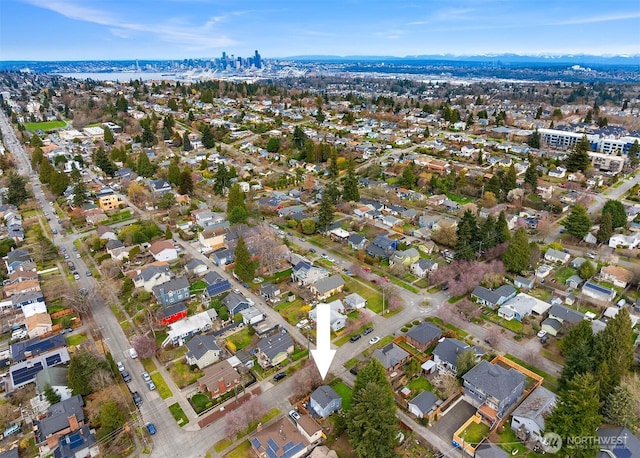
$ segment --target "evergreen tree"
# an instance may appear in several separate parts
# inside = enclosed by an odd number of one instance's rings
[[[585,207],[581,205],[575,205],[563,224],[565,227],[568,233],[577,238],[582,239],[588,234],[592,224],[589,216]]]
[[[474,352],[475,351],[464,351],[460,353],[456,359],[456,366],[457,370],[456,374],[456,378],[461,382],[463,381],[462,377],[477,364],[476,358]]]
[[[497,245],[508,241],[511,239],[511,236],[505,212],[501,211],[498,218],[496,225],[497,239]]]
[[[115,138],[110,128],[106,126],[103,127],[104,137],[104,142],[107,144],[113,145],[115,142]]]
[[[543,112],[543,107],[541,106],[539,107],[538,108],[536,114],[535,119],[541,119]]]
[[[190,169],[186,166],[180,175],[180,180],[179,184],[178,191],[181,195],[192,195],[194,186]]]
[[[537,128],[536,128],[530,137],[527,143],[532,148],[539,149],[540,147],[540,135]]]
[[[394,449],[398,446],[398,428],[395,414],[396,408],[390,383],[385,375],[380,381],[377,376],[375,381],[368,381],[358,373],[355,383],[352,398],[352,409],[347,414],[347,430],[354,452],[358,458],[391,458],[396,456]],[[377,360],[372,359],[367,366],[380,365]],[[371,375],[369,370],[366,375]]]
[[[491,215],[487,215],[489,216],[480,224],[480,238],[482,249],[485,250],[494,247],[497,243],[498,240],[497,225],[495,218]]]
[[[175,185],[179,185],[180,181],[181,172],[177,161],[173,160],[169,165],[167,172],[167,180],[170,184]]]
[[[124,96],[120,96],[117,100],[116,103],[116,107],[117,111],[122,112],[127,112],[128,108],[128,104],[127,100]]]
[[[344,181],[344,185],[342,195],[342,199],[346,202],[357,202],[360,200],[360,196],[358,186],[358,181],[354,173],[353,162],[349,161],[347,172],[347,174]]]
[[[472,260],[475,256],[475,252],[477,248],[476,243],[478,239],[479,232],[476,218],[470,210],[466,210],[463,215],[457,227],[456,259]]]
[[[358,373],[355,380],[352,394],[356,394],[365,389],[368,383],[372,383],[381,386],[388,382],[386,372],[383,366],[375,359],[371,359]]]
[[[607,396],[603,410],[604,417],[606,422],[616,425],[626,427],[633,431],[638,424],[638,420],[635,409],[636,402],[634,393],[628,384],[624,382],[614,388],[612,392]]]
[[[332,222],[334,218],[334,206],[332,198],[329,192],[325,189],[326,190],[322,193],[322,197],[318,213],[318,222],[317,226],[319,231],[324,233]]]
[[[189,137],[189,135],[188,131],[185,131],[183,135],[182,141],[183,151],[187,152],[193,150]]]
[[[111,161],[103,147],[99,147],[96,151],[93,158],[93,163],[99,168],[107,175],[112,177],[115,173],[117,169],[116,165]]]
[[[586,135],[582,135],[584,136],[578,141],[573,150],[568,155],[565,163],[566,167],[569,172],[586,171],[590,164],[590,159],[588,153],[591,148]]]
[[[607,395],[619,384],[623,376],[627,374],[632,367],[634,350],[633,341],[633,330],[628,310],[622,307],[616,315],[616,316],[608,321],[605,329],[596,336],[594,353],[597,359],[597,372],[599,375],[601,399],[606,399]]]
[[[529,266],[531,254],[531,247],[529,243],[527,232],[524,228],[519,228],[515,233],[514,237],[511,241],[503,254],[502,260],[507,271],[517,273],[521,273],[527,270]]]
[[[562,339],[558,345],[565,359],[565,364],[561,371],[561,375],[559,379],[559,384],[562,389],[566,388],[569,381],[579,374],[592,373],[595,367],[594,345],[595,341],[592,329],[589,321],[583,320],[571,329]]]
[[[54,170],[50,177],[49,184],[49,188],[52,193],[59,196],[63,194],[68,187],[70,183],[70,179],[65,173]]]
[[[56,171],[52,165],[46,157],[43,157],[40,163],[39,168],[39,178],[42,183],[48,184],[52,176]]]
[[[29,142],[32,147],[42,147],[44,144],[42,140],[37,133],[33,133],[31,137]]]
[[[252,281],[255,276],[257,265],[252,259],[243,237],[240,237],[237,244],[234,252],[235,262],[234,272],[242,281],[247,282]]]
[[[148,125],[143,128],[143,132],[141,140],[142,145],[146,147],[150,147],[156,143],[156,138],[150,126],[149,127]]]
[[[586,280],[590,279],[595,274],[596,270],[594,264],[589,261],[585,261],[577,270],[577,272],[581,279]]]
[[[227,204],[227,216],[230,223],[235,224],[246,221],[248,214],[245,202],[245,195],[238,183],[234,183],[231,187],[229,192]]]
[[[271,153],[276,153],[280,148],[280,140],[276,137],[271,137],[268,142],[266,146],[266,150]]]
[[[517,187],[517,176],[514,164],[512,163],[508,169],[504,177],[502,184],[502,189],[505,196],[512,190]]]
[[[629,149],[628,153],[628,157],[630,165],[632,168],[636,168],[640,162],[640,144],[638,140],[635,140],[631,147]]]
[[[29,198],[29,193],[26,187],[27,179],[23,176],[11,171],[8,175],[9,182],[6,196],[7,198],[7,202],[18,207],[25,201]]]
[[[84,182],[81,180],[74,185],[73,190],[73,204],[75,207],[79,207],[83,205],[87,198],[87,190]]]
[[[599,228],[596,234],[596,238],[599,243],[607,243],[613,233],[613,229],[612,218],[611,213],[603,213]]]
[[[329,164],[328,168],[330,176],[334,178],[338,177],[339,173],[339,169],[337,159],[338,161],[338,156],[336,150],[334,149],[333,148],[329,154]]]
[[[216,173],[214,177],[214,182],[213,187],[214,193],[220,196],[224,195],[225,189],[229,187],[230,180],[229,173],[224,162],[218,164]]]
[[[299,150],[303,150],[304,146],[305,148],[305,143],[307,139],[307,136],[299,125],[296,125],[294,129],[293,136],[293,143],[295,147]],[[314,162],[316,161],[312,161],[310,162]]]
[[[44,156],[42,149],[40,147],[36,147],[33,152],[31,158],[31,165],[33,169],[37,169],[39,166]]]
[[[143,177],[148,178],[152,177],[155,171],[153,165],[150,161],[146,153],[143,151],[138,154],[137,166],[136,169],[137,174]]]
[[[205,124],[204,124],[201,129],[201,140],[204,147],[208,149],[216,147],[215,146],[215,138],[213,134],[209,125]]]
[[[530,188],[532,193],[536,193],[537,191],[538,173],[536,169],[536,162],[532,159],[529,164],[528,168],[526,170],[524,177],[524,181]]]
[[[577,448],[571,448],[571,444],[567,444],[566,438],[573,437],[593,437],[597,435],[596,429],[602,424],[602,418],[599,412],[602,404],[599,400],[598,393],[598,381],[593,374],[580,374],[568,382],[567,388],[559,393],[557,405],[550,415],[545,420],[545,430],[559,435],[563,440],[563,451],[565,455],[574,458],[595,458],[599,448],[597,443],[588,442]]]
[[[61,397],[60,394],[55,391],[49,383],[45,383],[44,389],[43,393],[46,399],[49,403],[51,405],[57,404],[61,401]]]
[[[604,205],[602,211],[602,215],[609,214],[611,215],[611,221],[613,229],[626,226],[627,222],[627,217],[624,205],[621,201],[609,199]]]
[[[412,160],[404,169],[401,178],[400,183],[401,185],[409,188],[413,188],[416,183],[418,178],[415,173],[414,168],[414,163]]]
[[[500,181],[497,175],[493,174],[491,178],[489,180],[485,185],[484,190],[486,192],[491,192],[496,196],[502,196]]]

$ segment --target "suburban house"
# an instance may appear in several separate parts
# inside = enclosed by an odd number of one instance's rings
[[[501,419],[512,405],[516,403],[519,398],[523,393],[525,381],[525,375],[513,368],[507,369],[499,365],[482,360],[462,377],[465,397],[469,399],[471,404],[478,407],[478,413],[485,418],[492,424],[495,420]]]
[[[216,337],[212,335],[197,335],[188,341],[185,345],[187,347],[186,360],[187,364],[191,365],[195,365],[202,370],[206,367],[211,365],[219,361],[222,351],[218,346],[216,342]]]
[[[200,276],[205,274],[208,272],[208,268],[205,262],[201,260],[197,259],[193,259],[187,263],[184,267],[186,274],[196,275]]]
[[[389,375],[394,372],[399,372],[402,367],[411,357],[409,353],[394,343],[392,342],[385,346],[374,351],[372,357],[376,358],[382,365]]]
[[[445,338],[440,340],[433,352],[434,359],[433,360],[440,372],[449,372],[455,375],[457,372],[457,360],[460,354],[466,351],[473,351],[478,360],[484,352],[478,347],[472,347],[466,343],[456,339],[450,338]]]
[[[50,315],[47,313],[36,313],[30,316],[25,317],[25,323],[29,337],[33,338],[34,337],[41,336],[48,333],[52,331],[52,321]]]
[[[599,301],[608,302],[612,301],[616,295],[616,291],[612,289],[602,286],[596,283],[591,281],[586,281],[581,290],[584,296],[594,299]]]
[[[274,301],[280,296],[281,292],[280,288],[277,284],[267,283],[262,284],[260,288],[260,293],[265,299],[269,300]]]
[[[254,306],[250,306],[247,308],[243,309],[239,312],[242,317],[242,321],[246,326],[252,325],[252,326],[264,320],[265,318],[264,314]]]
[[[345,308],[341,300],[338,299],[328,304],[317,304],[320,305],[328,305],[330,308],[330,323],[331,329],[335,332],[339,331],[345,327],[346,325],[347,316],[345,314]],[[317,307],[309,311],[309,319],[316,323],[317,320]]]
[[[545,418],[554,408],[556,404],[556,396],[544,387],[538,386],[512,413],[511,428],[516,434],[516,436],[526,444],[531,443],[534,445],[538,443],[543,443],[543,438],[545,430]]]
[[[159,321],[161,325],[165,326],[187,317],[188,313],[187,307],[185,306],[184,302],[178,302],[163,307],[159,310],[158,315]]]
[[[211,253],[209,257],[215,265],[220,267],[224,269],[235,261],[235,250],[228,248],[221,248]]]
[[[608,242],[608,246],[612,248],[625,248],[634,249],[640,245],[640,232],[636,232],[636,233],[626,236],[622,234],[616,234],[612,235]]]
[[[435,344],[442,336],[442,331],[435,324],[428,322],[424,322],[412,328],[406,333],[406,342],[420,351],[424,352],[429,347]]]
[[[581,313],[560,304],[554,304],[549,310],[549,316],[541,324],[541,328],[551,335],[556,337],[561,330],[564,323],[566,326],[574,326],[584,319],[584,315]]]
[[[505,302],[498,310],[498,315],[502,318],[509,321],[514,319],[519,321],[533,313],[537,306],[545,308],[549,304],[525,293],[519,293],[518,295]]]
[[[575,274],[566,279],[565,284],[566,285],[570,288],[575,289],[579,288],[581,284],[582,285],[583,281],[582,279],[579,275]]]
[[[232,367],[228,360],[224,360],[215,364],[208,366],[203,369],[204,375],[198,379],[198,387],[201,392],[209,392],[214,398],[234,389],[241,384],[241,380],[240,376],[234,367]]]
[[[88,425],[84,425],[77,431],[59,437],[58,442],[58,446],[53,451],[53,458],[79,457],[96,457],[100,455],[100,448],[95,436]]]
[[[307,448],[308,441],[299,430],[300,426],[289,421],[285,418],[283,418],[264,428],[260,428],[249,440],[254,454],[259,457],[278,458],[300,458],[306,456],[309,452]]]
[[[60,397],[61,401],[68,399],[72,396],[72,390],[68,385],[68,368],[64,368],[55,366],[44,368],[42,371],[38,372],[35,378],[36,393],[44,398],[44,392],[48,384]]]
[[[344,302],[345,306],[348,310],[355,310],[360,309],[366,307],[367,300],[365,299],[357,293],[351,293],[344,298]]]
[[[104,225],[98,225],[96,229],[96,232],[101,240],[117,240],[117,236],[115,232],[111,227]]]
[[[600,447],[600,452],[597,458],[640,458],[640,439],[631,431],[627,427],[613,426],[599,428],[597,431]]]
[[[275,335],[263,338],[257,343],[256,354],[258,362],[262,368],[266,368],[275,366],[286,360],[293,352],[294,348],[294,343],[290,335],[285,332],[281,332]]]
[[[149,250],[152,255],[156,261],[164,261],[169,262],[178,259],[177,249],[176,248],[171,240],[157,240],[150,245]]]
[[[532,278],[527,278],[520,276],[516,276],[515,280],[514,281],[514,287],[522,289],[529,290],[533,289],[534,285],[534,279]]]
[[[398,242],[395,240],[388,237],[387,234],[379,234],[373,239],[366,249],[368,255],[377,258],[387,259],[396,251]]]
[[[411,273],[417,276],[422,278],[426,276],[430,272],[437,270],[438,267],[438,263],[427,259],[420,259],[410,265],[410,269]]]
[[[31,262],[32,260],[30,256],[29,252],[23,249],[16,249],[9,252],[5,258],[5,264],[7,268],[7,272],[9,275],[13,273],[22,263]]]
[[[355,250],[364,250],[368,243],[368,241],[365,236],[360,234],[355,233],[351,234],[347,240],[348,245]]]
[[[601,268],[599,276],[600,280],[603,281],[613,283],[613,285],[621,288],[625,288],[629,282],[633,281],[633,272],[625,268],[613,265],[609,265]]]
[[[222,304],[228,309],[230,317],[234,317],[235,314],[249,307],[250,303],[245,296],[238,292],[232,291],[222,300]]]
[[[177,277],[152,288],[152,292],[158,303],[165,306],[178,302],[188,300],[190,296],[189,286],[189,282],[186,277],[183,276]]]
[[[332,276],[320,279],[314,283],[309,286],[309,288],[314,295],[318,300],[323,300],[327,298],[336,294],[340,293],[344,287],[345,283],[341,275],[336,274]]]
[[[408,266],[418,261],[420,257],[418,250],[414,248],[410,248],[402,251],[399,250],[394,252],[391,256],[389,260],[390,264],[399,263]]]
[[[554,263],[563,264],[569,262],[570,258],[570,254],[551,248],[549,248],[545,253],[544,257],[545,261]]]
[[[292,281],[297,283],[302,286],[305,286],[313,284],[319,280],[329,276],[329,272],[325,269],[321,267],[315,266],[306,261],[300,261],[293,267],[291,275]]]
[[[151,191],[154,196],[158,198],[163,196],[165,194],[172,191],[171,185],[167,181],[163,179],[156,180],[148,180],[148,184]]]
[[[479,285],[471,292],[471,298],[480,304],[494,309],[500,306],[508,300],[516,296],[517,291],[512,285],[503,285],[494,290],[491,290]]]
[[[133,283],[136,288],[142,288],[149,292],[152,292],[154,287],[162,284],[170,280],[173,276],[173,275],[167,262],[155,262],[144,266],[139,270],[137,275],[132,279]]]
[[[167,330],[167,336],[163,342],[161,347],[165,347],[170,344],[181,346],[184,344],[187,339],[196,334],[205,332],[211,329],[213,320],[217,319],[217,312],[212,308],[191,316],[182,319],[170,324]]]
[[[491,442],[483,441],[475,450],[474,458],[509,458],[510,455],[503,449],[499,446]]]
[[[52,405],[47,410],[47,417],[34,421],[34,433],[36,444],[40,449],[41,453],[46,454],[53,450],[58,444],[59,438],[69,433],[77,431],[84,425],[85,417],[82,407],[84,403],[81,395],[75,395],[65,400]]]
[[[436,409],[439,403],[438,399],[432,392],[428,391],[423,391],[408,402],[408,411],[418,418],[428,418],[432,412]]]
[[[224,247],[225,237],[228,231],[226,227],[222,226],[217,226],[215,227],[206,229],[198,234],[198,240],[200,244],[203,248],[211,250],[216,250]]]
[[[310,407],[319,417],[328,418],[333,413],[340,410],[342,407],[342,399],[329,385],[320,385],[312,394],[311,392],[309,403]]]
[[[231,290],[231,285],[228,279],[223,278],[221,275],[214,271],[209,271],[203,278],[207,285],[204,290],[202,294],[203,298],[205,302],[209,302],[212,298]]]

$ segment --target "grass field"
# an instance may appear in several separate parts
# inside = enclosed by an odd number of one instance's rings
[[[178,402],[176,402],[168,407],[172,415],[178,424],[179,426],[183,426],[189,423],[189,419],[188,418],[181,407]]]
[[[525,362],[510,354],[506,354],[505,357],[510,360],[543,377],[544,377],[543,385],[552,392],[557,393],[558,391],[558,380],[554,377],[543,371]]]
[[[164,380],[164,379],[160,373],[152,373],[151,377],[153,381],[156,386],[156,388],[162,399],[166,399],[172,396],[172,392],[171,391]]]
[[[467,443],[474,445],[478,444],[488,435],[489,431],[489,427],[483,423],[472,423],[462,432],[461,436],[465,441]]]
[[[251,344],[252,336],[249,335],[249,329],[245,327],[241,330],[228,337],[227,341],[232,343],[235,347],[237,351],[238,350],[245,348]]]
[[[244,458],[252,455],[251,444],[248,439],[241,443],[224,457],[228,458]]]
[[[24,125],[27,130],[32,132],[37,130],[41,130],[45,132],[56,129],[60,128],[64,128],[66,126],[66,122],[62,121],[48,121],[44,122],[26,123]]]
[[[342,399],[342,407],[343,411],[348,411],[351,409],[352,391],[350,387],[349,387],[341,381],[337,381],[336,383],[332,383],[331,386]]]
[[[75,334],[77,335],[73,335],[66,338],[68,346],[72,346],[79,345],[83,342],[87,340],[89,338],[84,334]]]
[[[347,288],[350,293],[356,293],[363,297],[367,302],[367,308],[376,313],[380,313],[382,310],[382,297],[380,292],[374,287],[370,288],[355,279],[351,279],[347,281]]]
[[[425,377],[419,377],[412,380],[407,386],[414,392],[418,394],[424,391],[433,391],[433,387],[431,383]]]
[[[201,371],[195,372],[191,371],[191,369],[183,360],[172,362],[168,368],[168,370],[175,384],[181,389],[195,382],[205,374]]]

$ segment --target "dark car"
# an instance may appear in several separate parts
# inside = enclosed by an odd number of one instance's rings
[[[447,284],[445,284],[442,288],[443,291],[447,291],[449,289],[449,285]]]
[[[143,403],[142,398],[137,391],[136,391],[132,393],[132,397],[134,402],[136,406],[139,406]]]
[[[368,328],[364,329],[363,333],[361,334],[366,335],[367,335],[374,331],[373,327],[366,327]]]
[[[357,376],[358,372],[358,369],[356,367],[352,367],[349,371],[352,375]]]
[[[361,334],[356,334],[352,336],[351,336],[350,340],[351,342],[355,342],[361,338]]]
[[[540,343],[544,344],[548,341],[549,337],[550,336],[546,335],[540,338]]]
[[[276,382],[281,380],[287,376],[288,375],[284,372],[278,372],[280,373],[276,373],[273,379],[276,381]]]
[[[128,371],[125,370],[121,372],[121,375],[125,383],[129,383],[132,379],[131,376]]]

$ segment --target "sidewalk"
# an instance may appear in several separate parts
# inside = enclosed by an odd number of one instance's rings
[[[161,374],[165,382],[171,391],[172,392],[172,396],[164,400],[166,404],[167,408],[174,403],[178,402],[185,414],[189,420],[189,422],[183,429],[187,431],[196,431],[200,429],[198,422],[199,418],[184,395],[182,390],[177,386],[163,364],[154,355],[153,360],[156,366],[158,374]]]

